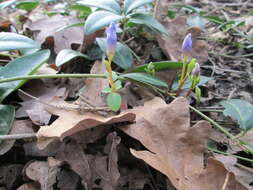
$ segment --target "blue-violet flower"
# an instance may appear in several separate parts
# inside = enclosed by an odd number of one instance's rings
[[[114,55],[117,43],[117,37],[116,30],[116,26],[114,22],[112,22],[106,30],[107,42],[107,52],[106,52],[109,59],[112,59],[113,55]]]
[[[192,40],[191,33],[188,33],[185,37],[182,44],[182,49],[181,49],[183,53],[187,53],[191,51],[192,49]]]

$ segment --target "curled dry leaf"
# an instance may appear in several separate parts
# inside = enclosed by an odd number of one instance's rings
[[[190,125],[190,121],[188,103],[186,99],[181,97],[174,100],[171,104],[167,105],[164,101],[159,98],[157,98],[145,103],[143,107],[136,107],[133,111],[136,115],[136,123],[120,128],[129,135],[139,140],[149,151],[139,151],[131,150],[132,154],[138,158],[142,159],[153,167],[165,174],[176,188],[180,190],[202,190],[204,186],[206,190],[221,189],[223,185],[228,172],[222,163],[212,158],[208,159],[206,169],[204,162],[204,153],[207,142],[212,130],[211,126],[207,122],[203,121],[199,122],[191,128]],[[227,184],[230,190],[245,190],[238,181],[237,182],[232,174]]]
[[[17,189],[18,190],[40,190],[41,189],[39,184],[35,182],[31,183],[28,183],[24,184]]]
[[[50,110],[50,114],[51,113],[60,117],[50,125],[48,126],[41,126],[38,132],[37,131],[38,142],[38,146],[43,149],[44,148],[48,145],[49,141],[45,140],[45,138],[58,138],[62,139],[67,136],[69,136],[80,131],[81,131],[101,125],[107,125],[115,123],[126,122],[133,122],[135,119],[135,114],[133,113],[129,113],[125,112],[118,115],[112,116],[107,118],[94,113],[88,112],[84,114],[79,113],[78,111],[72,110],[66,111],[68,110],[55,108]],[[57,104],[60,105],[66,105],[66,107],[70,107],[72,105],[62,102],[62,104]]]
[[[189,26],[187,26],[187,18],[182,16],[178,17],[174,20],[170,20],[166,15],[171,1],[169,0],[159,0],[156,4],[155,13],[154,11],[155,16],[168,30],[168,36],[158,36],[157,38],[159,45],[165,54],[173,60],[178,61],[182,59],[181,53],[181,47],[183,40],[187,33],[192,33],[193,39],[193,50],[191,56],[197,59],[199,63],[202,63],[207,61],[208,57],[208,46],[206,42],[202,40],[197,40],[196,37],[200,37],[199,36],[201,32],[199,28],[195,27],[189,28]]]

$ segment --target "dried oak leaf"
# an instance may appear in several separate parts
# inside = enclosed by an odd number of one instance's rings
[[[62,28],[72,24],[79,23],[80,21],[74,17],[68,16],[56,15],[51,17],[47,16],[44,15],[39,18],[31,18],[27,21],[26,26],[29,30],[33,32],[35,36],[35,40],[39,42],[48,48],[52,48],[50,47],[53,46],[56,53],[59,53],[60,50],[65,49],[71,49],[71,48],[73,44],[77,44],[81,45],[82,44],[83,34],[83,28],[81,27],[73,27],[58,31]]]
[[[191,56],[197,59],[199,63],[203,63],[207,61],[208,57],[208,45],[205,41],[201,40],[198,40],[195,38],[200,36],[201,31],[199,28],[195,27],[190,28],[187,24],[187,18],[182,16],[180,16],[175,19],[171,20],[166,16],[171,2],[170,0],[159,0],[161,1],[157,1],[154,13],[155,17],[168,29],[168,36],[157,36],[157,38],[159,45],[165,54],[165,55],[169,57],[173,60],[178,61],[182,59],[181,45],[182,45],[183,40],[187,33],[192,33],[193,39],[193,50]]]
[[[211,126],[206,121],[201,121],[192,127],[190,127],[190,120],[188,103],[186,99],[181,97],[174,100],[171,104],[167,105],[164,101],[159,98],[157,98],[145,103],[143,107],[136,107],[133,111],[136,115],[136,123],[120,128],[129,135],[139,140],[149,151],[139,151],[131,150],[132,154],[138,158],[143,160],[153,167],[165,174],[176,188],[180,190],[202,190],[204,186],[206,190],[221,189],[224,183],[228,171],[226,169],[222,163],[212,158],[208,159],[207,167],[204,166],[204,154],[207,141],[212,130]],[[229,190],[245,190],[235,179],[234,175],[232,173],[227,185]]]
[[[101,125],[107,125],[115,123],[124,122],[133,122],[135,119],[135,115],[134,113],[124,112],[118,115],[112,116],[107,118],[94,113],[86,112],[88,113],[82,114],[77,111],[73,110],[73,111],[69,110],[69,111],[62,109],[57,109],[59,108],[54,109],[52,108],[49,112],[53,114],[59,116],[59,118],[50,125],[46,126],[41,126],[38,132],[37,131],[38,142],[38,146],[43,149],[45,147],[50,143],[46,138],[59,138],[62,140],[64,137],[69,136],[80,131],[81,131]],[[63,102],[61,105],[65,104],[67,108],[73,105],[69,104]]]

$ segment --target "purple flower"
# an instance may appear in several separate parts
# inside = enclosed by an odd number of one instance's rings
[[[193,77],[198,77],[200,74],[200,67],[199,63],[196,63],[194,68],[193,69],[191,73]]]
[[[107,42],[107,55],[109,59],[110,57],[110,60],[113,56],[114,55],[117,43],[116,25],[115,24],[113,21],[106,30]]]
[[[192,49],[192,40],[191,33],[188,33],[184,39],[182,45],[182,49],[181,49],[183,53],[187,53],[191,51]]]

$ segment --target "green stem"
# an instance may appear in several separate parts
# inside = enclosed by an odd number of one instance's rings
[[[191,109],[202,117],[206,120],[210,122],[215,127],[225,134],[231,139],[235,141],[236,141],[236,143],[244,147],[249,153],[253,154],[253,152],[252,148],[247,145],[248,144],[243,141],[235,138],[237,137],[235,136],[229,132],[224,128],[216,122],[201,112],[195,108],[189,105],[190,110]]]
[[[226,156],[231,156],[241,160],[248,161],[249,162],[253,162],[253,160],[248,158],[243,157],[235,155],[225,152],[221,151],[208,147],[208,151],[209,150],[216,153],[222,154]]]
[[[0,83],[11,82],[11,81],[24,80],[36,79],[49,78],[106,78],[108,77],[104,74],[54,74],[50,75],[31,75],[23,76],[8,78],[0,79]]]

